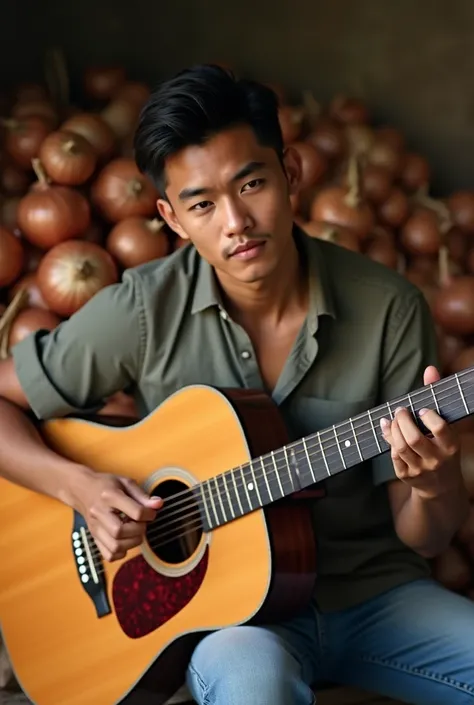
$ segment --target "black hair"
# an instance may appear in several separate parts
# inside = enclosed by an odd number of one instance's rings
[[[163,198],[165,197],[165,160],[188,146],[201,145],[218,132],[239,125],[250,125],[260,145],[275,148],[280,159],[282,159],[284,147],[278,112],[278,98],[272,89],[254,81],[236,78],[231,71],[214,65],[198,65],[180,72],[174,77],[164,82],[153,91],[142,111],[134,137],[135,160],[140,171],[149,177]]]

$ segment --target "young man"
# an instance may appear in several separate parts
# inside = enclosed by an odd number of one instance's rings
[[[177,233],[193,243],[172,256],[125,273],[121,283],[104,290],[54,333],[39,332],[16,346],[11,359],[0,364],[0,466],[3,476],[60,500],[83,514],[105,559],[117,560],[141,542],[145,525],[162,505],[160,499],[149,499],[132,481],[103,475],[59,457],[45,447],[22,410],[32,410],[39,419],[98,408],[109,395],[133,384],[137,405],[145,415],[182,386],[199,382],[220,387],[261,388],[274,397],[294,439],[437,380],[434,332],[428,309],[419,291],[395,273],[342,248],[306,237],[293,224],[290,197],[298,188],[301,167],[296,152],[283,148],[275,96],[267,88],[236,79],[218,67],[196,67],[163,84],[152,96],[142,114],[136,137],[136,161],[159,188],[158,212]],[[430,580],[426,559],[443,550],[467,515],[468,503],[460,472],[458,446],[453,431],[433,410],[422,417],[433,438],[422,436],[405,408],[383,426],[391,452],[326,481],[325,497],[314,502],[314,524],[319,544],[319,578],[313,602],[291,622],[267,627],[239,626],[207,636],[195,650],[188,669],[188,684],[197,703],[217,705],[308,705],[313,702],[311,686],[327,680],[358,685],[416,704],[474,703],[474,605]],[[122,524],[117,512],[122,512],[132,520]]]

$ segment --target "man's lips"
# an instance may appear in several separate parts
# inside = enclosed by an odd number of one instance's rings
[[[266,242],[263,240],[250,240],[245,243],[237,247],[231,252],[230,256],[234,256],[248,251],[259,247]]]

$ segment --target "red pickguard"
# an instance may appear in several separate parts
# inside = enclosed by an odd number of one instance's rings
[[[147,563],[142,556],[138,556],[124,563],[115,576],[112,587],[112,598],[118,622],[127,636],[131,638],[141,638],[158,628],[185,607],[198,591],[206,574],[208,562],[208,548],[197,566],[185,575],[177,578],[165,576],[158,573]]]

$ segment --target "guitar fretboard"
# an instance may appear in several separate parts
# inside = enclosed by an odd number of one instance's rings
[[[421,429],[426,432],[418,415],[422,408],[435,409],[449,424],[474,412],[474,367],[369,410],[340,423],[256,458],[241,466],[229,470],[193,487],[193,493],[199,506],[203,530],[208,531],[273,502],[386,452],[389,448],[381,432],[380,421],[383,417],[393,419],[395,411],[400,405],[409,409]]]

